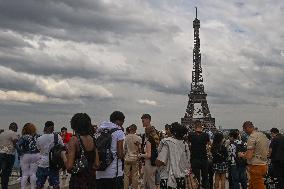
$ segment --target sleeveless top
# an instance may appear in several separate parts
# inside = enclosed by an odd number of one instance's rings
[[[85,171],[78,174],[71,174],[71,177],[69,183],[69,189],[90,189],[94,188],[95,182],[94,184],[95,178],[95,172],[93,169],[93,165],[95,158],[95,148],[96,150],[95,143],[94,144],[94,149],[90,151],[86,151],[84,145],[82,141],[81,143],[85,151],[84,154],[88,162],[88,169]],[[77,148],[76,149],[75,157],[77,158],[79,157],[81,153],[81,149],[79,147],[79,152]]]

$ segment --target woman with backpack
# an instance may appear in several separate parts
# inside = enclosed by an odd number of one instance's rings
[[[28,181],[28,179],[30,179],[31,189],[35,189],[36,187],[36,173],[38,165],[38,161],[40,158],[39,154],[39,150],[37,148],[36,141],[39,136],[36,132],[36,126],[31,123],[26,123],[23,128],[22,131],[22,135],[18,141],[16,145],[16,148],[18,153],[20,157],[20,164],[22,172],[21,183],[21,189],[25,188]]]
[[[190,155],[189,148],[188,144],[183,140],[185,135],[187,134],[187,128],[183,126],[176,122],[170,125],[170,130],[171,136],[166,138],[161,141],[159,148],[159,154],[157,159],[156,164],[159,168],[161,172],[161,176],[160,189],[186,189],[186,181],[185,179],[187,171],[190,169],[190,164],[189,159]]]
[[[144,158],[145,160],[145,164],[143,168],[143,174],[144,172],[143,180],[143,184],[145,189],[155,189],[159,186],[158,185],[156,181],[157,177],[159,177],[156,166],[155,161],[158,155],[158,150],[157,150],[159,143],[159,138],[156,131],[154,127],[146,127],[145,130],[145,132],[147,139],[144,151],[146,153],[138,155],[140,158]]]
[[[75,134],[69,141],[68,145],[67,154],[64,150],[62,153],[62,157],[67,170],[71,173],[71,177],[69,183],[69,189],[89,189],[94,188],[95,174],[95,168],[98,164],[98,157],[94,140],[90,133],[92,125],[90,117],[85,113],[77,113],[72,117],[71,122],[71,128],[74,130]]]
[[[221,189],[225,189],[226,173],[228,170],[228,163],[227,165],[228,153],[227,149],[225,146],[224,141],[224,137],[222,133],[215,133],[213,141],[211,151],[213,159],[213,169],[215,173],[215,176],[214,189],[218,189],[219,187],[219,183],[221,183]]]

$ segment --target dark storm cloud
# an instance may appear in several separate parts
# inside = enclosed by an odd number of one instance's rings
[[[257,96],[261,95],[268,97],[279,98],[284,96],[284,88],[283,84],[284,80],[284,65],[283,63],[284,59],[281,55],[281,50],[279,49],[272,48],[264,54],[263,52],[255,51],[254,50],[241,52],[243,56],[244,56],[253,63],[254,68],[249,70],[247,69],[243,69],[239,68],[241,74],[247,78],[247,80],[252,82],[253,86],[249,89],[245,90],[250,94]]]
[[[254,104],[254,102],[248,99],[245,98],[247,97],[243,97],[241,93],[232,93],[231,88],[231,87],[235,89],[233,90],[240,91],[238,92],[242,91],[241,87],[235,86],[231,86],[230,88],[228,87],[223,87],[223,89],[221,90],[217,90],[220,88],[214,88],[213,90],[207,91],[208,97],[213,100],[211,100],[212,103],[217,104]]]
[[[1,32],[0,30],[0,45],[1,51],[5,49],[3,48],[18,48],[27,47],[31,47],[31,45],[22,38],[21,37],[16,35],[11,32]]]
[[[7,69],[4,67],[0,67],[0,89],[15,90],[31,91],[35,91],[36,89],[36,88],[33,81],[31,80],[24,79],[15,72],[9,69]]]
[[[147,78],[138,80],[134,78],[118,78],[112,81],[113,82],[119,82],[117,83],[123,82],[135,84],[142,86],[145,86],[155,91],[161,92],[167,94],[171,94],[186,95],[188,92],[189,94],[189,85],[187,85],[186,81],[182,82],[178,82],[178,80],[174,86],[168,86],[162,83],[157,81],[157,82],[150,80]]]
[[[176,80],[174,85],[169,85],[164,82],[159,80],[155,80],[155,81],[150,78],[144,77],[142,76],[137,78],[133,72],[131,75],[124,71],[120,72],[115,72],[111,70],[106,70],[102,67],[92,64],[95,67],[84,67],[84,61],[83,59],[78,62],[69,58],[65,56],[50,57],[44,54],[39,56],[35,59],[35,55],[26,55],[21,49],[17,49],[1,56],[0,57],[0,65],[12,69],[16,76],[16,72],[24,74],[24,73],[37,76],[50,76],[56,78],[72,78],[76,77],[88,79],[96,78],[102,82],[118,84],[122,82],[126,83],[135,84],[145,87],[147,87],[153,90],[169,94],[178,94],[183,95],[188,93],[189,89],[189,85],[183,79]],[[38,93],[46,95],[40,91],[35,86],[34,80],[24,80],[18,77],[10,76],[2,78],[1,83],[2,88],[13,90],[19,90],[30,91],[28,90],[34,91]],[[5,49],[5,51],[9,52],[9,49]],[[151,73],[154,75],[156,73]]]
[[[256,51],[258,50],[251,49],[241,50],[240,53],[241,55],[246,57],[247,59],[252,60],[255,65],[261,68],[266,67],[274,67],[279,68],[284,70],[284,66],[283,61],[284,59],[282,55],[281,57],[281,53],[282,49],[271,48],[268,52]]]
[[[76,1],[42,1],[28,0],[24,2],[20,1],[13,0],[9,1],[1,1],[0,6],[0,28],[3,31],[13,31],[15,35],[19,35],[18,39],[12,38],[4,40],[0,44],[2,46],[0,60],[0,65],[10,68],[16,72],[25,73],[38,76],[45,76],[67,78],[79,77],[88,79],[95,78],[105,82],[112,83],[126,82],[145,86],[158,91],[168,93],[185,93],[181,85],[177,86],[169,87],[157,81],[152,81],[142,78],[137,79],[129,76],[126,72],[117,72],[105,69],[99,65],[109,64],[100,60],[94,60],[94,62],[84,62],[87,60],[73,60],[65,55],[52,57],[44,53],[38,54],[33,53],[27,54],[25,50],[20,48],[12,49],[9,47],[28,47],[33,51],[38,51],[46,48],[45,41],[50,41],[49,37],[67,41],[86,42],[86,45],[91,44],[101,44],[106,43],[118,45],[122,39],[138,35],[141,40],[143,35],[148,36],[152,33],[169,35],[181,31],[176,25],[156,22],[152,20],[150,16],[148,20],[145,16],[138,15],[136,9],[140,11],[137,7],[135,9],[125,8],[115,4],[110,4],[99,1],[90,1],[86,0],[78,2]],[[32,84],[28,82],[19,81],[18,84],[15,80],[5,82],[3,81],[1,87],[8,89],[28,90],[30,85],[30,90],[38,92]],[[37,40],[38,50],[27,42],[23,40],[23,37],[32,40],[36,37],[40,37],[38,42]],[[92,64],[93,68],[82,66],[86,63]],[[1,36],[5,39],[5,34]]]
[[[108,83],[114,83],[118,84],[122,82],[127,83],[137,84],[141,86],[147,87],[156,91],[171,94],[178,94],[183,95],[188,93],[189,86],[186,81],[182,82],[178,82],[173,86],[168,86],[164,84],[159,81],[154,81],[148,78],[140,78],[138,79],[133,76],[130,76],[126,74],[117,72],[117,73],[109,73],[104,70],[100,69],[91,69],[78,66],[82,63],[72,62],[69,61],[73,61],[64,57],[53,59],[47,56],[44,56],[39,59],[35,59],[32,57],[26,56],[10,56],[9,55],[0,57],[0,65],[10,68],[16,72],[46,76],[51,76],[56,77],[56,75],[60,78],[69,78],[78,77],[88,79],[95,78]],[[0,83],[3,88],[13,90],[20,90],[29,91],[29,90],[42,93],[35,86],[33,81],[23,80],[20,78],[15,77],[14,79],[11,79],[12,75],[8,78],[6,77],[1,79]]]
[[[112,42],[110,37],[116,37],[109,33],[115,34],[119,38],[126,37],[126,34],[148,34],[154,32],[159,32],[163,29],[157,24],[148,20],[144,21],[142,17],[135,16],[135,11],[124,9],[118,9],[120,7],[110,6],[99,1],[80,1],[80,3],[74,0],[66,1],[45,1],[28,0],[24,1],[11,0],[7,1],[1,1],[0,8],[0,26],[2,29],[15,30],[22,33],[37,35],[44,35],[66,40],[91,41],[106,43]],[[169,26],[168,30],[177,30],[177,27]]]
[[[241,94],[224,93],[220,91],[216,92],[217,91],[210,91],[208,96],[210,100],[209,99],[210,103],[224,105],[255,105],[268,106],[275,107],[279,105],[279,104],[277,101],[273,100],[259,100],[259,98],[254,94],[248,95],[248,93],[246,93],[246,95],[239,93]],[[245,91],[245,90],[240,88],[239,91]],[[260,94],[259,94],[257,95],[262,95]]]
[[[1,56],[0,59],[0,65],[10,68],[16,71],[17,72],[22,72],[30,74],[40,75],[47,76],[58,75],[63,76],[67,78],[76,77],[89,78],[93,78],[94,76],[99,77],[103,75],[99,70],[91,69],[92,70],[82,67],[78,66],[79,63],[79,65],[83,62],[70,62],[70,59],[64,58],[65,57],[60,57],[56,59],[47,56],[43,56],[39,58],[41,59],[34,59],[33,57],[25,56],[23,53],[23,56]]]

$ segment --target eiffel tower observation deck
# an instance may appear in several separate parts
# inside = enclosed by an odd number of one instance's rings
[[[200,21],[197,17],[197,7],[196,9],[196,17],[194,21],[193,20],[194,36],[193,61],[192,81],[190,93],[188,95],[189,99],[187,107],[186,112],[183,118],[181,118],[181,124],[186,126],[191,129],[195,128],[194,127],[194,123],[196,120],[200,120],[203,124],[205,128],[205,129],[216,130],[215,123],[215,118],[212,117],[208,106],[207,99],[207,95],[204,90],[201,62],[200,43],[199,33],[200,25]]]

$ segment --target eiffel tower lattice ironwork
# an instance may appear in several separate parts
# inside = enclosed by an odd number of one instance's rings
[[[192,81],[191,86],[191,90],[189,94],[188,95],[189,99],[185,115],[181,120],[181,124],[186,126],[191,129],[195,126],[194,125],[195,120],[199,120],[203,123],[205,128],[207,129],[214,130],[216,129],[215,124],[215,118],[212,118],[211,115],[208,105],[206,97],[207,97],[207,95],[204,90],[201,62],[200,44],[199,31],[200,25],[200,21],[197,17],[197,7],[196,9],[196,17],[194,21],[193,20],[194,36],[193,61]]]

